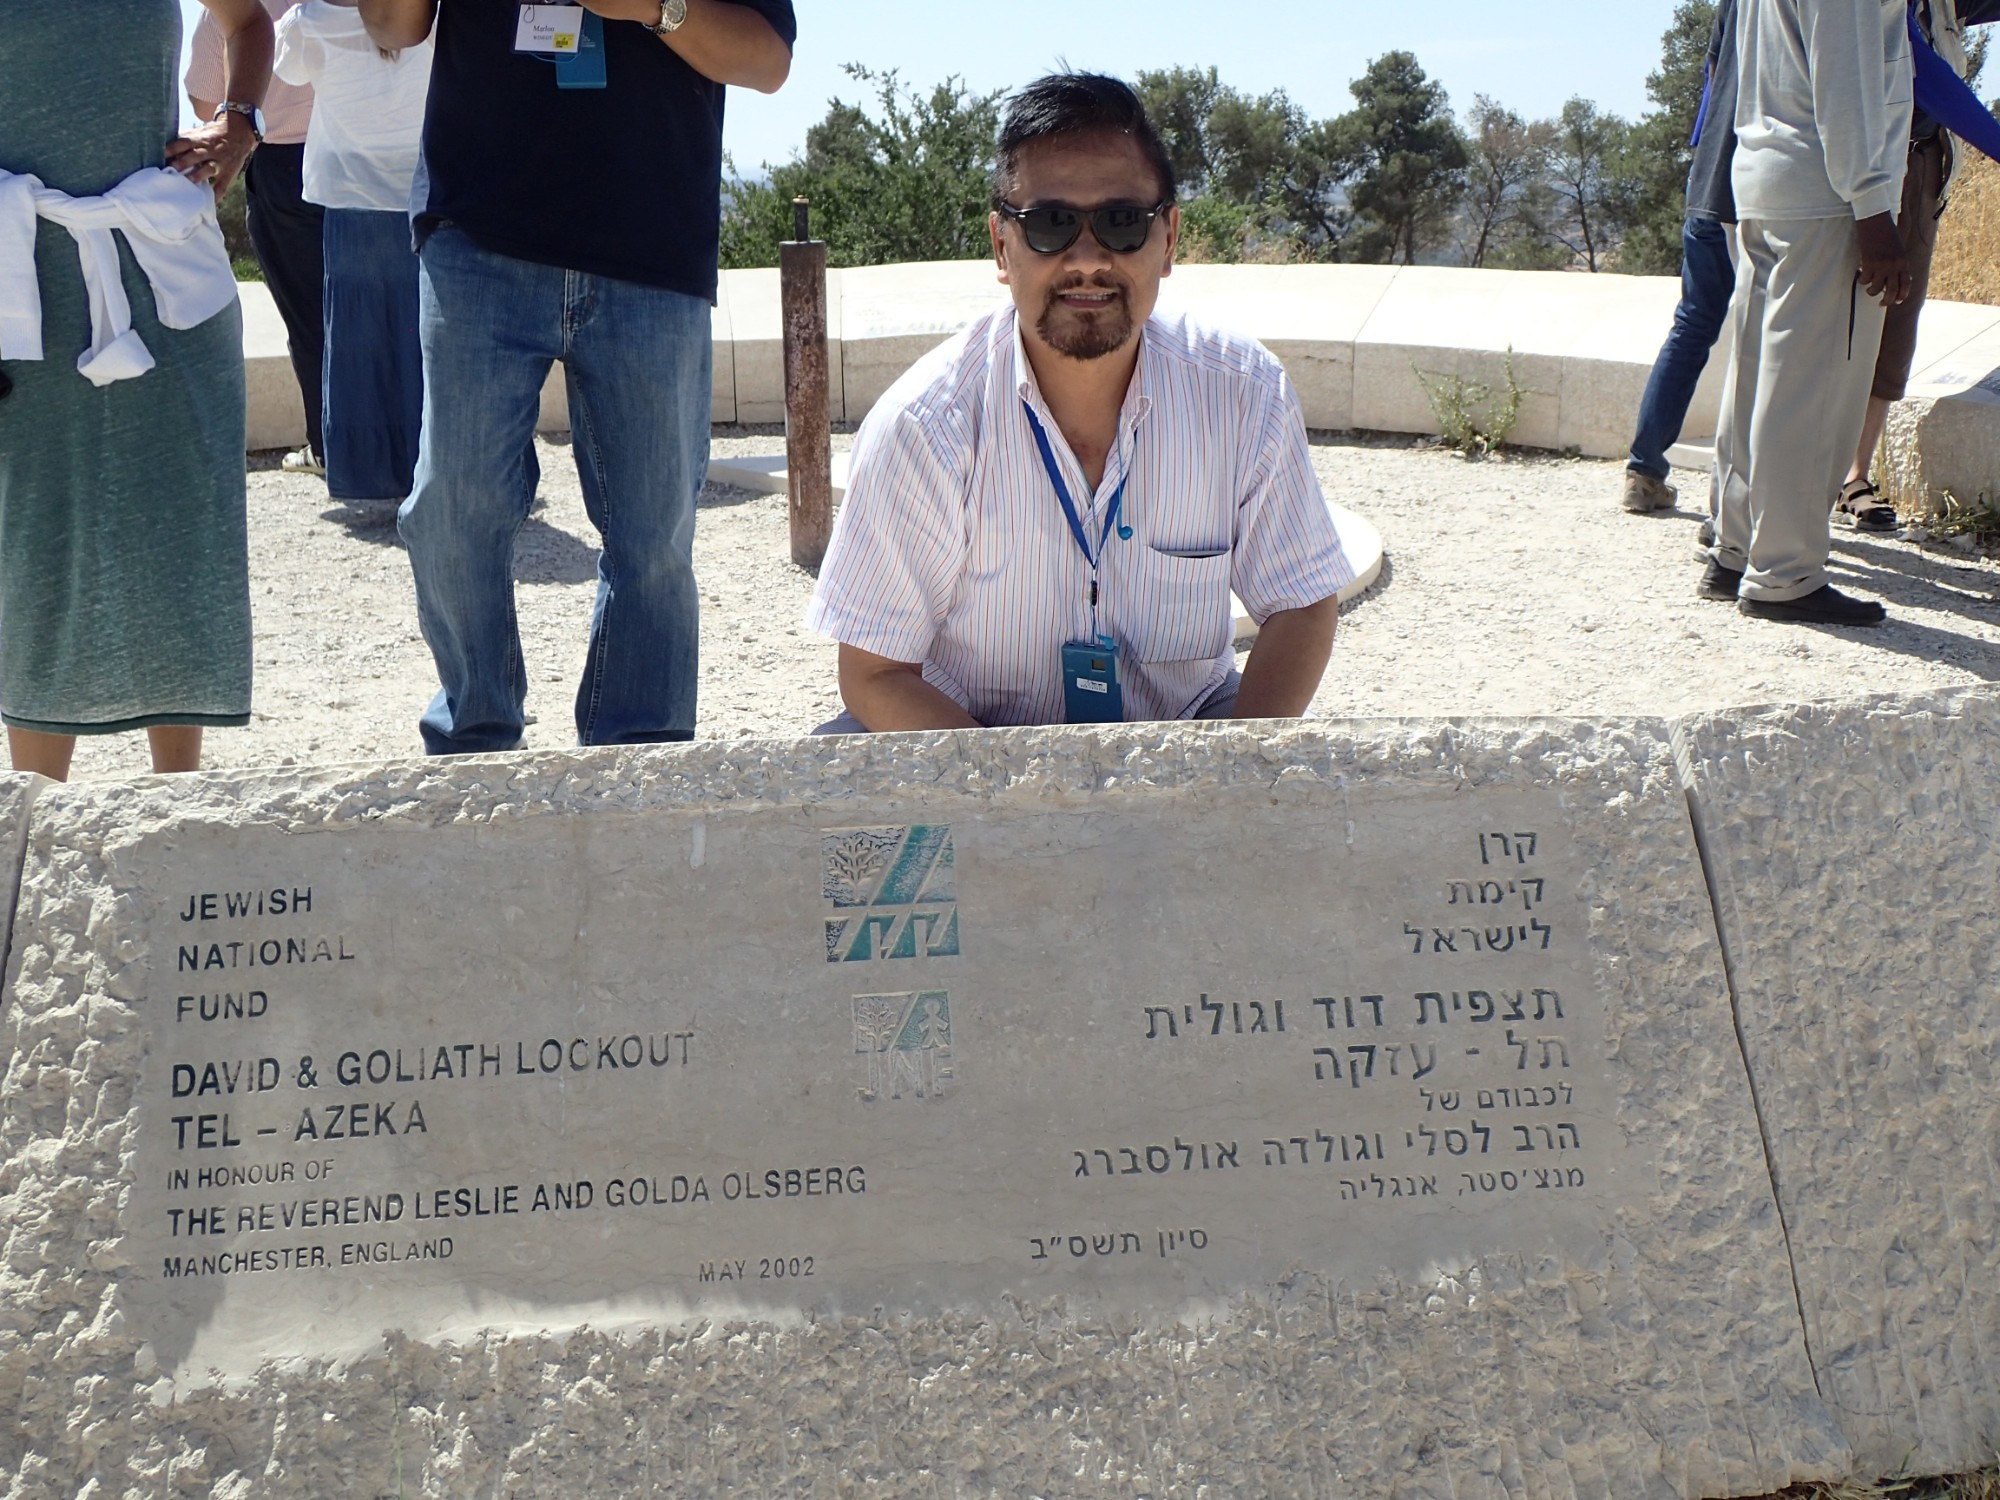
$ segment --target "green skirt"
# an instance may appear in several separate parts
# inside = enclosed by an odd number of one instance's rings
[[[76,373],[75,360],[89,345],[89,314],[76,248],[67,232],[43,220],[38,227],[37,262],[44,317],[45,360],[5,362],[15,390],[0,403],[0,720],[19,728],[66,734],[106,733],[160,724],[229,726],[248,723],[251,659],[244,469],[245,403],[240,309],[234,306],[193,330],[172,331],[158,324],[150,287],[120,239],[120,254],[134,325],[157,363],[146,375],[98,388]]]

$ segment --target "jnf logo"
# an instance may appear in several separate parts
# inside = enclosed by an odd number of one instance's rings
[[[951,832],[947,825],[916,825],[907,827],[837,830],[823,833],[823,897],[841,914],[825,921],[827,958],[829,963],[954,956],[960,953]]]
[[[864,1059],[865,1077],[860,1089],[862,1099],[901,1098],[908,1094],[920,1098],[937,1098],[954,1079],[949,998],[944,990],[888,995],[857,996],[854,1001],[855,1052]]]

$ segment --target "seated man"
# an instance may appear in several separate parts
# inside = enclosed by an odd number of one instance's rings
[[[1331,652],[1339,589],[1354,577],[1315,478],[1298,401],[1279,363],[1255,341],[1154,312],[1160,280],[1171,271],[1179,224],[1171,164],[1136,95],[1115,78],[1067,73],[1037,80],[1010,102],[1002,128],[990,231],[1000,277],[1013,299],[919,362],[875,406],[856,437],[848,488],[806,623],[838,640],[843,715],[823,733],[1131,720],[1297,716],[1309,705]],[[1231,587],[1262,626],[1245,672],[1233,669]]]

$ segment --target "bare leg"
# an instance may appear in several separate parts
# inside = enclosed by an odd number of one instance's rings
[[[1870,395],[1867,405],[1863,425],[1856,451],[1845,482],[1869,479],[1876,450],[1882,438],[1891,401]]]
[[[38,773],[58,782],[66,781],[75,744],[75,736],[33,731],[9,727],[7,733],[11,761],[14,771],[25,773]]]
[[[189,772],[199,770],[203,732],[201,726],[152,726],[147,731],[155,773]]]

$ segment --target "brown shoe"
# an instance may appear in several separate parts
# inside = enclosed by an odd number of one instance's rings
[[[1622,505],[1627,512],[1640,513],[1674,509],[1677,503],[1677,490],[1666,482],[1637,470],[1627,469],[1624,474]]]
[[[1839,491],[1832,508],[1833,514],[1857,530],[1888,533],[1899,529],[1900,519],[1894,507],[1879,495],[1871,480],[1863,478],[1847,482]]]

